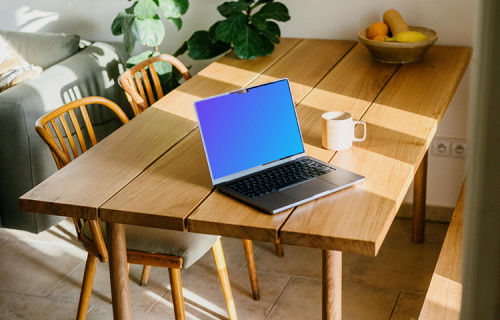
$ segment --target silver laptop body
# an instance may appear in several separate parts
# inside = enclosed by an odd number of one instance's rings
[[[304,146],[290,89],[288,79],[281,79],[269,83],[230,92],[200,100],[195,102],[195,109],[213,185],[220,191],[262,210],[267,213],[274,214],[343,189],[363,181],[365,177],[305,155]],[[268,175],[287,167],[303,166],[303,162],[316,162],[325,173],[283,186],[280,181],[279,188],[272,188],[260,194],[248,193],[247,189],[234,188],[264,175]]]

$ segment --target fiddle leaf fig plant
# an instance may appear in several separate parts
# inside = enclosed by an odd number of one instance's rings
[[[131,67],[148,58],[161,54],[158,47],[165,38],[165,26],[160,17],[161,14],[172,23],[176,26],[178,30],[182,28],[182,21],[181,16],[185,14],[189,8],[189,4],[188,0],[135,0],[131,6],[119,12],[112,23],[111,30],[113,35],[123,35],[123,47],[130,55],[133,51],[136,43],[139,42],[144,46],[151,47],[152,50],[146,50],[139,54],[130,58],[127,62],[127,67]],[[179,71],[168,63],[155,63],[155,69],[159,76],[164,92],[169,92],[178,86],[182,76]]]
[[[210,59],[231,49],[233,49],[236,55],[242,59],[252,59],[259,56],[265,56],[271,54],[274,49],[274,45],[280,43],[280,29],[276,21],[284,22],[290,20],[290,18],[287,7],[282,3],[271,0],[240,0],[225,2],[217,7],[218,12],[226,19],[218,21],[210,27],[208,31],[203,30],[195,32],[178,51],[178,54],[188,51],[188,55],[193,59],[197,60],[204,59]]]
[[[118,13],[112,23],[111,30],[113,35],[124,35],[123,44],[126,51],[131,54],[138,40],[143,46],[152,47],[158,52],[158,47],[165,37],[165,27],[159,16],[160,12],[171,22],[180,30],[182,26],[181,16],[185,14],[189,8],[189,4],[188,0],[137,0],[129,7]]]

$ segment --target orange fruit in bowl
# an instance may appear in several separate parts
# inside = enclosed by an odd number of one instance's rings
[[[383,42],[384,42],[387,37],[388,39],[388,35],[386,34],[381,34],[377,35],[370,40],[378,41]]]
[[[389,28],[387,24],[383,22],[377,22],[373,24],[366,30],[366,35],[368,39],[374,40],[375,37],[379,35],[388,35],[389,31]]]

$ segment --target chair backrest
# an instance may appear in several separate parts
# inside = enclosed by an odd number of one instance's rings
[[[162,61],[169,63],[179,71],[185,80],[189,80],[191,76],[186,66],[179,60],[175,57],[167,54],[161,54],[145,60],[126,71],[119,77],[119,81],[124,90],[131,105],[135,115],[137,115],[146,109],[155,102],[164,96],[164,94],[157,71],[154,66],[154,63]]]
[[[113,102],[105,98],[101,97],[92,96],[73,101],[62,106],[43,116],[36,121],[35,128],[37,132],[49,147],[59,170],[89,148],[87,144],[95,145],[97,142],[93,127],[88,114],[87,109],[87,105],[101,105],[106,107],[113,111],[124,125],[129,119],[120,107]],[[76,108],[80,112],[75,112]]]
[[[87,105],[105,106],[114,112],[123,124],[127,123],[129,119],[120,107],[113,102],[105,98],[101,97],[91,96],[73,101],[58,108],[36,120],[35,128],[37,132],[49,147],[59,170],[88,149],[87,142],[93,147],[97,142],[93,127],[87,109]],[[99,257],[101,261],[107,261],[108,255],[102,233],[96,220],[88,220],[93,236],[93,243],[89,242],[82,234],[84,221],[78,219],[74,219],[75,228],[79,240],[83,242],[87,250],[93,254]]]

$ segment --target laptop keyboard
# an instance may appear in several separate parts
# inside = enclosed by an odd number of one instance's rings
[[[262,172],[236,181],[225,186],[252,198],[256,198],[291,186],[304,181],[312,179],[332,171],[336,169],[324,165],[311,159],[306,158],[267,170]]]

